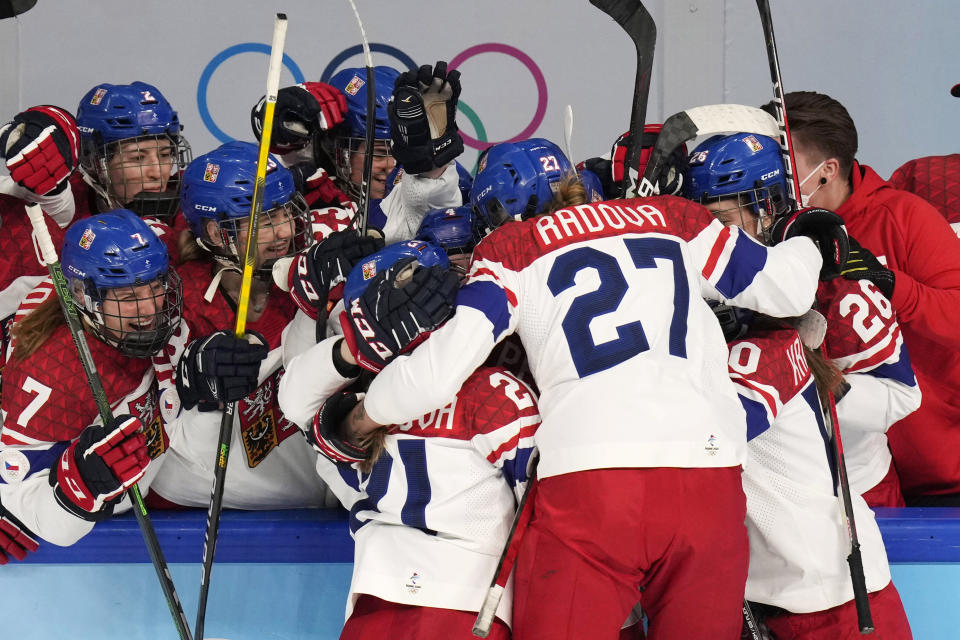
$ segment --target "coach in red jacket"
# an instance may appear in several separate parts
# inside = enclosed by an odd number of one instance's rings
[[[832,97],[814,92],[791,92],[785,99],[804,204],[833,210],[843,217],[849,234],[879,258],[895,276],[885,292],[896,311],[923,396],[921,408],[894,425],[887,433],[907,503],[917,505],[960,505],[960,275],[960,240],[937,209],[916,195],[895,189],[870,168],[855,161],[858,142],[856,127],[847,110]],[[863,318],[864,326],[869,328],[870,318]]]

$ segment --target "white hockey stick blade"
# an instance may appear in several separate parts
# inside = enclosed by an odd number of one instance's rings
[[[695,107],[676,113],[665,120],[636,193],[626,197],[646,197],[658,194],[656,179],[660,174],[665,160],[682,144],[697,137],[732,132],[748,132],[767,136],[777,139],[779,135],[779,127],[775,118],[760,108],[745,105],[731,104],[718,104]]]
[[[499,585],[494,585],[489,590],[477,618],[472,630],[473,634],[478,637],[485,638],[489,635],[495,614],[500,602],[505,589]]]

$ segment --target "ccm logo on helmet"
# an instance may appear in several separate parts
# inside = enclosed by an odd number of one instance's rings
[[[215,206],[196,204],[198,205],[194,205],[194,208],[199,211],[210,212],[216,212],[216,208]]]
[[[780,170],[776,169],[768,173],[761,175],[760,180],[763,181],[776,176],[780,174]]]

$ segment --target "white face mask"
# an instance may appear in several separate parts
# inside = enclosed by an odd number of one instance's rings
[[[810,198],[824,185],[821,183],[809,194],[804,194],[801,192],[800,196],[801,200],[801,207],[806,208],[810,206]],[[822,160],[799,184],[801,191],[803,186],[826,162]]]

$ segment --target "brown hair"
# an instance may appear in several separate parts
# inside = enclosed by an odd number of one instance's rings
[[[794,144],[818,155],[818,161],[834,158],[838,161],[840,173],[849,180],[852,167],[858,148],[858,136],[855,124],[846,108],[839,102],[828,95],[810,91],[789,92],[784,96],[787,115],[792,139]],[[762,107],[772,115],[774,111],[772,102]]]
[[[13,325],[11,332],[12,337],[15,343],[12,358],[18,360],[24,360],[37,351],[60,325],[67,324],[60,307],[60,303],[56,295],[52,295],[24,318]]]
[[[827,394],[836,394],[843,381],[843,376],[839,369],[831,362],[823,357],[819,350],[814,350],[804,347],[804,353],[817,387],[822,405],[827,408],[828,401]]]
[[[564,177],[558,185],[557,189],[552,199],[543,212],[545,214],[551,213],[562,208],[575,206],[585,204],[589,202],[586,189],[579,177],[577,173],[571,173]]]

